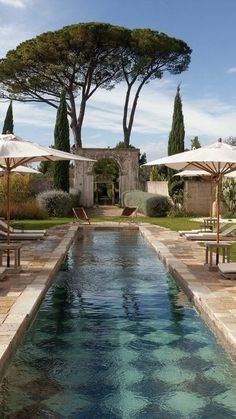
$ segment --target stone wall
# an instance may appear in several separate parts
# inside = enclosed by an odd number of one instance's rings
[[[168,182],[166,181],[147,181],[147,192],[151,193],[156,194],[167,196],[169,196],[168,187]]]
[[[211,196],[211,182],[207,181],[195,181],[185,180],[184,187],[184,207],[186,211],[197,215],[203,215],[210,216]]]
[[[77,148],[73,153],[99,161],[98,160],[106,158],[113,159],[119,167],[119,198],[123,192],[133,190],[138,188],[138,173],[139,165],[138,161],[139,157],[139,149],[112,149],[108,148],[104,149],[98,148]],[[97,162],[91,162],[75,161],[74,189],[81,191],[81,204],[85,207],[92,207],[94,204],[94,164]]]

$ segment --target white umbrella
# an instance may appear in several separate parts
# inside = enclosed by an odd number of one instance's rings
[[[7,223],[8,227],[7,232],[7,243],[10,244],[10,232],[9,228],[10,224],[10,200],[9,196],[10,186],[10,173],[14,170],[21,165],[36,161],[47,161],[68,160],[91,161],[96,161],[77,155],[61,151],[48,147],[44,147],[32,142],[23,140],[23,139],[13,134],[0,135],[0,167],[6,172],[7,180]]]
[[[15,173],[32,174],[40,174],[41,172],[33,168],[21,165],[18,165],[14,170],[13,168],[11,172]],[[7,169],[5,169],[1,167],[0,170],[0,175],[4,175],[6,170]]]
[[[174,176],[187,177],[195,177],[210,176],[209,173],[204,170],[184,170],[179,172],[175,174],[174,175]]]
[[[222,177],[236,170],[236,147],[223,143],[220,138],[216,143],[193,150],[180,153],[152,161],[145,164],[146,165],[165,165],[170,168],[176,170],[204,170],[215,180],[217,187],[217,242],[219,242],[219,184],[222,179]]]
[[[184,170],[179,172],[175,174],[174,175],[174,176],[189,177],[205,177],[203,176],[209,177],[211,176],[207,171],[203,170]],[[235,178],[236,176],[236,171],[234,171],[225,175],[224,176],[224,177],[231,178]]]

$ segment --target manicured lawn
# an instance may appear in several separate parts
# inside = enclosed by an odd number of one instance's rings
[[[54,226],[64,224],[70,223],[74,220],[73,219],[72,217],[62,217],[58,218],[52,218],[36,220],[12,220],[11,225],[16,228],[19,228],[27,230],[40,229],[47,229]]]
[[[167,217],[159,218],[151,217],[153,218],[143,217],[138,217],[138,222],[143,223],[148,223],[168,228],[175,231],[187,229],[192,229],[197,228],[202,224],[198,221],[193,221],[186,217]],[[17,228],[18,227],[23,228],[28,230],[33,229],[44,229],[52,227],[56,225],[71,223],[75,220],[73,217],[62,217],[60,218],[52,218],[40,220],[18,220],[12,221],[12,225]],[[115,217],[107,217],[97,216],[90,218],[92,223],[94,222],[111,221],[116,221],[118,222],[122,219]],[[124,219],[121,220],[124,221]]]
[[[230,251],[231,262],[236,262],[236,242],[232,243]]]

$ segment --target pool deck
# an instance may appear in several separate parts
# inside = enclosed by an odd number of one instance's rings
[[[236,354],[236,281],[223,278],[217,271],[210,271],[204,266],[205,250],[195,242],[188,241],[177,233],[161,227],[144,224],[137,225],[125,223],[120,224],[110,222],[83,226],[79,228],[138,228],[147,241],[153,246],[159,257],[166,266],[168,271],[173,275],[213,330],[217,333],[223,344],[228,347]],[[42,240],[24,242],[21,251],[22,269],[20,273],[14,274],[8,274],[0,282],[0,375],[4,374],[4,368],[15,350],[22,336],[36,312],[39,305],[55,273],[59,268],[61,263],[77,232],[79,224],[71,224],[50,228],[46,237]]]

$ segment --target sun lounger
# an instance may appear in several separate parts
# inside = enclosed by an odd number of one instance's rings
[[[43,239],[45,235],[43,232],[43,234],[37,233],[30,233],[32,232],[26,233],[14,233],[10,232],[10,240],[21,240],[19,241],[28,240],[34,240]],[[6,240],[7,238],[7,232],[0,229],[0,240]]]
[[[186,230],[181,230],[179,231],[179,235],[182,236],[189,234],[197,234],[214,233],[211,228],[201,228],[200,229]],[[220,227],[220,231],[221,231],[225,228],[228,223],[222,223]]]
[[[216,240],[217,236],[218,235],[214,232],[210,233],[204,233],[190,234],[186,234],[185,236],[187,240],[191,240],[204,241]],[[220,240],[221,240],[227,237],[233,236],[235,232],[236,228],[236,224],[232,225],[220,233]]]
[[[5,277],[7,273],[6,268],[1,266],[0,269],[0,281],[2,281]]]
[[[236,263],[219,263],[218,266],[218,268],[221,274],[225,277],[229,279],[236,279]]]
[[[183,236],[187,234],[196,234],[200,233],[207,232],[211,233],[213,231],[210,229],[195,229],[191,230],[180,230],[179,233],[180,236]]]
[[[74,215],[77,221],[85,221],[89,224],[90,224],[90,220],[86,212],[83,207],[75,207],[77,208],[72,208]]]
[[[10,226],[10,232],[18,234],[28,233],[33,234],[38,234],[43,235],[41,234],[46,234],[46,230],[29,230],[17,229]],[[0,221],[0,229],[4,229],[2,230],[7,231],[7,223],[5,221],[1,220]]]
[[[136,207],[130,207],[126,206],[128,207],[124,207],[120,216],[118,217],[123,218],[130,218],[130,221],[137,222],[137,214],[138,208]]]

